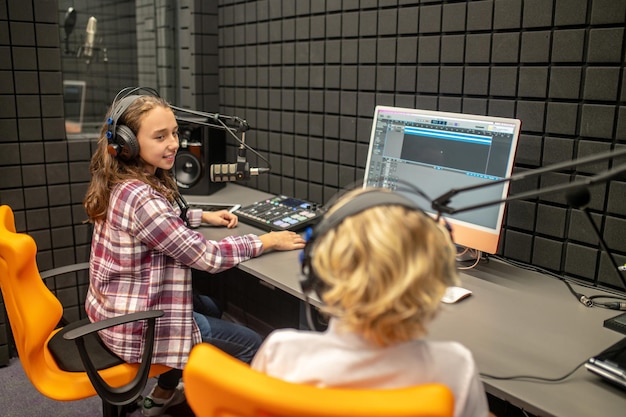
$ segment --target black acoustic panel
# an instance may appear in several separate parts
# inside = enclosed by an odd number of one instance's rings
[[[469,97],[463,99],[462,108],[462,113],[477,114],[487,114],[488,100],[480,98],[473,98]],[[412,105],[408,107],[413,107]]]
[[[547,27],[551,25],[552,21],[553,7],[553,1],[537,0],[525,0],[523,4],[523,13],[522,17],[523,27],[526,28]]]
[[[478,33],[480,34],[468,34],[466,37],[465,58],[465,62],[470,64],[477,63],[490,63],[490,51],[492,43],[495,44],[497,38],[494,35],[493,42],[490,34]],[[512,48],[510,55],[516,54],[517,46],[512,44],[506,46]]]
[[[624,230],[626,230],[626,220],[617,217],[611,216],[606,216],[605,222],[604,238],[608,247],[614,250],[624,253],[626,252],[626,239],[624,239]]]
[[[526,32],[522,34],[522,43],[520,57],[520,62],[525,63],[543,63],[548,61],[550,51],[551,35],[550,31],[536,31],[531,32]]]
[[[607,0],[595,0],[592,2],[591,17],[591,24],[595,25],[604,24],[621,24],[625,15],[626,5],[623,1]],[[583,0],[577,0],[582,3],[582,7],[586,7],[586,2]]]
[[[582,68],[578,66],[574,67],[552,67],[550,72],[549,91],[548,97],[558,99],[578,99],[580,91],[580,83],[582,75]]]
[[[564,270],[567,274],[588,279],[592,279],[595,273],[595,267],[598,255],[598,251],[592,248],[574,243],[567,243],[565,246],[565,265]]]
[[[547,165],[560,162],[569,161],[573,159],[575,141],[569,138],[547,137],[544,140],[543,154],[542,165]]]
[[[556,238],[564,238],[566,221],[566,209],[559,207],[542,204],[539,204],[537,211],[537,219],[536,232],[540,234]]]
[[[508,29],[517,29],[521,27],[521,10],[522,0],[506,0],[504,1],[499,1],[494,3],[494,18],[493,29],[497,30]]]
[[[465,46],[465,36],[461,34],[456,34],[454,35],[446,35],[442,36],[441,41],[441,63],[462,63],[464,58]]]
[[[620,67],[588,67],[585,71],[583,99],[588,100],[614,101],[617,99],[618,91],[615,87],[619,84],[620,74]]]
[[[519,70],[519,78],[518,95],[522,97],[543,98],[546,96],[548,81],[548,68],[544,66],[521,67]]]
[[[599,281],[608,285],[612,286],[620,291],[624,291],[625,287],[622,280],[624,272],[621,271],[622,277],[617,275],[614,266],[606,252],[600,252],[600,264],[596,275],[599,277]],[[626,265],[626,256],[617,254],[614,253],[614,258],[618,265]]]
[[[578,104],[574,103],[549,102],[546,117],[546,133],[562,134],[567,135],[574,135],[576,132],[578,112]]]
[[[453,3],[443,5],[442,31],[447,32],[461,32],[465,30],[466,26],[466,21],[467,7],[466,3]]]
[[[488,94],[489,82],[489,73],[490,71],[489,67],[483,66],[474,66],[465,68],[463,86],[464,93],[470,95],[480,95],[485,96]]]
[[[520,33],[494,33],[492,37],[491,50],[491,62],[502,64],[500,63],[518,64],[519,58],[518,59],[520,44]],[[478,53],[482,48],[477,47],[475,48]],[[473,36],[479,36],[478,34]]]
[[[58,24],[42,23],[35,23],[35,31],[37,43],[37,47],[58,47],[60,43],[59,36],[59,29]],[[60,64],[58,56],[58,51],[54,49],[54,53],[56,53],[56,59],[52,62],[56,61]],[[50,54],[50,58],[54,58],[54,55]],[[45,50],[43,49],[37,52],[40,53]],[[39,63],[42,65],[42,61],[40,59]]]
[[[29,187],[24,189],[24,205],[26,209],[30,209],[46,207],[48,206],[48,200],[47,187],[43,186],[39,187]],[[51,208],[51,210],[58,210],[63,207],[57,207],[55,208]],[[66,217],[66,220],[71,220],[71,217]],[[51,220],[54,221],[55,217]]]
[[[582,107],[581,126],[580,133],[582,136],[596,138],[610,138],[612,134],[613,123],[616,115],[614,106],[599,104],[583,104]]]
[[[531,262],[533,265],[552,270],[558,270],[560,267],[560,262],[563,250],[563,245],[561,241],[542,237],[535,237],[533,247],[533,254]]]
[[[587,15],[587,0],[556,0],[554,24],[557,26],[565,26],[585,24]],[[599,2],[597,0],[593,2],[594,5]],[[608,2],[615,3],[613,0],[608,0]],[[623,10],[622,15],[623,17]]]
[[[623,44],[624,28],[594,28],[589,31],[589,35],[587,61],[590,63],[600,64],[613,63],[617,64],[621,62],[621,49]]]
[[[609,196],[608,205],[607,209],[609,213],[622,216],[626,216],[626,182],[619,182],[615,181],[610,184],[609,191]]]
[[[583,243],[589,245],[597,244],[597,237],[594,232],[592,224],[589,221],[583,211],[576,209],[572,209],[569,216],[567,236],[568,240],[579,243]],[[597,228],[601,227],[602,220],[600,215],[593,213],[591,216]]]

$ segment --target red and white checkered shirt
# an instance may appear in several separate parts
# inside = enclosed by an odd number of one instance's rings
[[[141,181],[131,180],[115,186],[111,194],[106,220],[95,222],[91,248],[90,271],[90,284],[86,299],[86,312],[92,322],[133,312],[157,309],[163,310],[166,314],[157,320],[153,362],[181,369],[185,366],[191,347],[201,341],[199,330],[193,319],[191,268],[216,273],[232,267],[241,262],[261,254],[263,245],[256,235],[232,236],[219,241],[207,240],[201,233],[187,228],[180,217],[180,208],[172,206],[163,195]],[[144,333],[146,322],[135,322],[110,328],[99,333],[109,348],[128,363],[139,363],[144,346]]]

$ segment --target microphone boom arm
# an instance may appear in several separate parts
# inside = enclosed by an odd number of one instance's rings
[[[486,183],[482,183],[456,189],[452,189],[432,200],[431,208],[438,213],[453,214],[473,210],[520,199],[531,198],[555,192],[561,192],[581,186],[587,186],[608,181],[626,171],[626,163],[620,165],[605,172],[563,185],[557,185],[546,187],[542,189],[530,191],[507,197],[503,199],[495,200],[458,208],[449,207],[451,201],[454,196],[460,193],[488,187],[507,182],[511,182],[534,177],[542,174],[593,162],[612,159],[626,155],[626,147],[618,150],[614,150],[569,161],[553,164],[548,166],[527,171],[504,178]]]
[[[175,112],[184,113],[203,118],[207,121],[199,120],[196,118],[188,118],[175,114],[175,118],[180,121],[224,130],[239,143],[238,158],[238,163],[242,154],[245,158],[245,149],[249,150],[260,159],[264,161],[267,166],[267,172],[271,171],[271,165],[268,159],[264,157],[254,149],[245,143],[244,137],[246,132],[249,128],[247,121],[235,116],[229,116],[216,113],[211,113],[178,107],[170,104],[170,106]],[[224,120],[235,123],[237,127],[229,127]],[[237,132],[242,132],[242,139],[237,136]]]
[[[581,209],[587,218],[599,240],[601,248],[606,252],[622,284],[626,290],[626,280],[622,275],[615,259],[608,247],[599,229],[593,220],[587,207],[580,207],[588,203],[588,187],[596,184],[605,183],[622,176],[626,173],[626,162],[616,163],[614,167],[600,173],[567,183],[554,185],[509,196],[505,198],[457,208],[450,207],[449,205],[453,197],[458,194],[464,192],[504,183],[532,177],[545,173],[552,172],[577,165],[598,161],[613,160],[626,154],[626,147],[599,154],[554,164],[487,183],[482,183],[462,188],[452,189],[431,201],[431,208],[438,213],[438,218],[443,212],[448,215],[468,211],[517,200],[537,197],[552,193],[566,192],[566,197],[570,206]],[[584,190],[586,193],[584,201],[581,205],[575,193],[579,190]],[[594,286],[598,285],[598,276],[594,281]]]

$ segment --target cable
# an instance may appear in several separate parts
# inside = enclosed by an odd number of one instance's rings
[[[569,280],[566,278],[543,268],[504,258],[497,255],[491,255],[495,258],[501,261],[523,269],[548,275],[558,279],[564,283],[570,292],[576,299],[577,301],[590,308],[595,307],[626,311],[626,297],[619,293],[616,293],[612,295],[597,295],[587,296],[574,290]],[[577,285],[588,288],[597,288],[588,283],[576,281]],[[594,301],[601,298],[608,298],[615,301],[605,302]],[[602,289],[610,293],[612,290],[604,288]]]
[[[626,311],[626,299],[622,297],[619,297],[611,295],[593,295],[588,297],[593,305],[593,306],[597,306],[603,308],[614,310]],[[606,302],[600,301],[596,301],[596,300],[606,299],[611,300]]]
[[[457,262],[473,261],[472,265],[464,266],[457,266],[457,270],[469,270],[475,268],[480,262],[482,258],[482,252],[480,251],[468,248],[464,248],[466,249],[461,252],[457,254]],[[462,256],[468,253],[470,252],[471,259],[458,261],[458,257]]]
[[[553,378],[537,376],[527,375],[498,376],[484,373],[480,373],[480,376],[487,378],[499,380],[532,380],[542,382],[561,382],[569,377],[576,372],[576,371],[587,363],[587,359],[579,364],[573,369],[564,375],[559,377]]]

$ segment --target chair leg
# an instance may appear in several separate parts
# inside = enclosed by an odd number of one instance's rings
[[[125,407],[123,406],[119,406],[108,403],[103,401],[103,417],[124,417],[126,416]]]
[[[103,401],[103,417],[125,417],[130,414],[137,410],[141,405],[143,398],[141,395],[137,400],[129,404],[121,406],[117,406]]]

